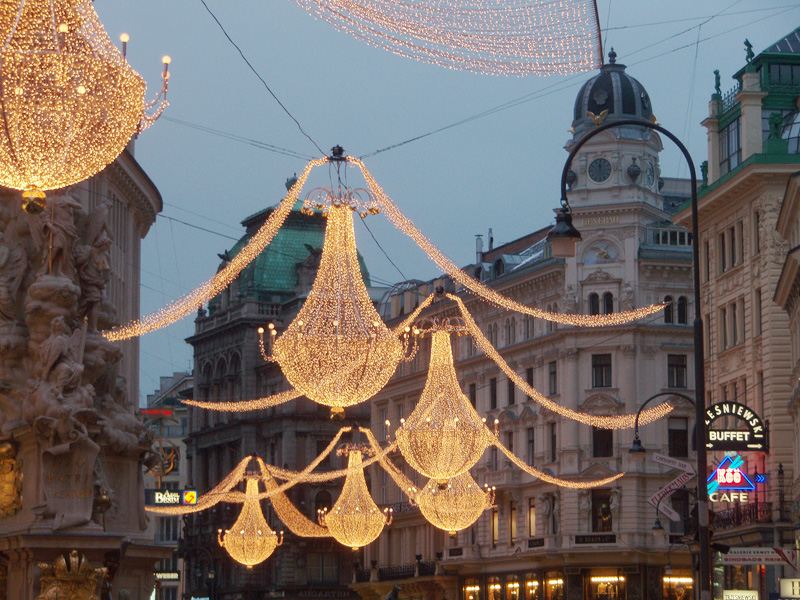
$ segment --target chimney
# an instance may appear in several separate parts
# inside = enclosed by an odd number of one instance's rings
[[[493,250],[494,241],[492,228],[489,228],[488,233],[488,243],[489,245],[488,250],[491,251]]]
[[[483,239],[481,234],[476,234],[476,264],[479,264],[483,262]]]

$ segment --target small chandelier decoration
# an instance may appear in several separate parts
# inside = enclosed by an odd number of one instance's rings
[[[465,529],[473,524],[485,510],[493,506],[495,487],[481,489],[467,471],[449,480],[445,486],[440,485],[436,480],[431,479],[422,490],[415,495],[412,500],[419,508],[426,520],[436,527],[448,532],[451,536],[455,536],[458,531]]]
[[[230,530],[218,530],[218,542],[234,560],[244,565],[249,569],[266,560],[283,541],[283,531],[278,534],[271,530],[264,517],[259,500],[258,483],[259,477],[250,475],[246,480],[246,491],[242,511]]]
[[[385,526],[392,522],[391,509],[380,510],[372,498],[367,487],[362,466],[362,448],[346,447],[342,452],[348,454],[349,471],[346,477],[341,494],[329,512],[321,508],[318,516],[320,523],[327,527],[333,537],[342,544],[356,550],[369,544],[379,536]]]
[[[425,321],[413,330],[416,337],[431,333],[431,355],[426,384],[416,408],[395,432],[397,443],[403,456],[414,469],[444,486],[448,480],[467,471],[475,464],[494,439],[489,429],[461,390],[454,367],[453,356],[450,339],[451,333],[462,334],[464,327],[459,319],[449,318],[443,320]]]
[[[293,387],[317,403],[331,407],[332,417],[342,417],[344,408],[365,401],[383,388],[404,356],[405,346],[398,336],[387,328],[374,307],[362,278],[356,246],[352,215],[354,211],[370,212],[369,204],[366,208],[352,195],[335,193],[329,189],[324,201],[318,192],[313,203],[327,215],[326,233],[319,269],[311,290],[301,310],[285,331],[272,343],[272,355]],[[273,327],[270,332],[270,338],[277,336]],[[312,206],[308,199],[306,206]]]
[[[99,20],[90,0],[72,0],[28,1],[7,2],[0,14],[0,109],[4,125],[0,130],[0,185],[23,191],[23,207],[30,213],[40,212],[44,206],[44,191],[64,187],[84,180],[98,172],[117,157],[134,134],[144,129],[158,117],[166,106],[169,57],[165,57],[161,92],[153,103],[145,104],[146,83],[126,62],[124,53],[128,39],[127,34],[122,35],[123,54],[112,44]]]

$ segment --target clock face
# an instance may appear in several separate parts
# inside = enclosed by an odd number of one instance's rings
[[[600,183],[605,181],[610,177],[611,171],[611,164],[606,158],[597,158],[589,166],[588,171],[589,177],[594,181]]]
[[[655,170],[653,164],[650,162],[648,162],[646,170],[646,182],[649,187],[652,187],[655,181]]]

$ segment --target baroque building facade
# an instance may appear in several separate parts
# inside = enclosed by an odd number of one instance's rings
[[[797,387],[797,315],[791,311],[797,300],[797,289],[788,274],[795,259],[788,252],[792,238],[798,244],[793,204],[794,175],[799,167],[797,119],[800,88],[800,30],[795,30],[756,56],[749,47],[745,66],[734,75],[735,87],[723,95],[718,86],[709,103],[709,115],[703,122],[708,134],[707,174],[699,192],[699,232],[706,367],[707,405],[729,402],[741,403],[760,416],[769,427],[769,451],[742,452],[744,473],[761,473],[765,479],[746,500],[733,503],[714,502],[714,540],[734,546],[794,547],[791,483],[797,491],[797,410],[792,391]],[[718,584],[725,589],[757,590],[763,598],[779,591],[779,578],[794,577],[795,571],[788,565],[731,565],[720,568]],[[689,210],[681,210],[678,223],[689,225]],[[723,460],[722,452],[709,453],[709,463]]]
[[[206,401],[231,401],[264,397],[289,389],[289,385],[276,364],[263,359],[257,329],[271,323],[281,333],[296,315],[314,281],[324,240],[326,220],[320,212],[303,216],[299,201],[270,244],[225,291],[197,313],[194,335],[187,340],[194,347],[194,399]],[[268,597],[295,598],[346,598],[354,595],[347,585],[352,580],[353,552],[329,538],[299,538],[279,523],[267,501],[262,507],[272,530],[284,530],[284,544],[263,564],[250,570],[232,560],[217,543],[217,529],[229,529],[239,514],[239,505],[223,503],[208,511],[185,518],[181,551],[186,565],[188,593],[196,597],[210,597],[216,600],[253,600]],[[330,418],[330,409],[302,397],[276,407],[245,413],[189,409],[189,434],[187,440],[188,486],[204,494],[249,455],[258,454],[269,464],[299,471],[321,453],[343,424]],[[286,493],[293,503],[308,519],[316,520],[317,510],[331,507],[341,484],[335,482],[297,485]],[[222,267],[237,254],[272,212],[270,207],[243,220],[246,231],[240,241],[222,255]],[[348,410],[349,424],[367,426],[367,407]],[[332,454],[317,469],[326,470],[345,467],[343,458]],[[362,273],[369,287],[369,275],[362,260]],[[288,180],[287,190],[295,180]]]
[[[496,487],[494,506],[471,527],[452,537],[428,524],[406,496],[380,471],[372,471],[372,494],[378,504],[394,506],[395,523],[367,549],[354,587],[363,599],[377,600],[398,584],[400,598],[479,600],[606,600],[673,599],[691,597],[691,494],[682,489],[662,501],[681,516],[675,523],[661,516],[667,535],[653,536],[656,509],[646,501],[681,472],[649,460],[653,452],[692,462],[693,405],[679,396],[693,396],[693,363],[690,234],[670,221],[678,197],[686,200],[689,182],[671,181],[669,202],[661,195],[659,156],[662,147],[659,135],[639,126],[616,127],[588,142],[574,160],[568,180],[574,221],[582,236],[575,259],[552,258],[546,228],[477,255],[469,271],[497,291],[525,305],[556,312],[580,314],[608,314],[665,301],[666,311],[633,323],[600,328],[575,328],[503,311],[469,295],[462,296],[482,331],[512,369],[540,392],[569,409],[597,415],[635,413],[653,394],[675,406],[667,418],[639,428],[648,461],[634,460],[631,430],[605,430],[568,420],[534,403],[465,337],[453,338],[456,372],[465,395],[489,423],[497,419],[500,439],[516,456],[539,469],[566,480],[594,479],[625,471],[625,476],[609,485],[586,491],[556,487],[520,471],[491,447],[471,471],[478,484]],[[607,122],[628,118],[649,119],[652,113],[648,92],[615,61],[613,50],[608,64],[582,87],[575,102],[572,144],[600,118]],[[414,407],[425,384],[428,346],[423,344],[415,361],[402,365],[384,390],[371,401],[371,428],[384,441]],[[396,319],[438,286],[456,291],[451,281],[443,279],[407,288],[391,300],[391,318]],[[450,301],[440,301],[421,316],[456,316],[458,311]],[[419,488],[426,483],[397,455],[397,463]]]

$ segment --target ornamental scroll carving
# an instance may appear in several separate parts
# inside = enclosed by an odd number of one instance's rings
[[[41,592],[35,600],[101,600],[96,593],[100,579],[106,575],[107,568],[93,568],[85,556],[79,554],[77,550],[73,550],[66,554],[61,554],[51,563],[38,563],[42,573],[40,578]]]

